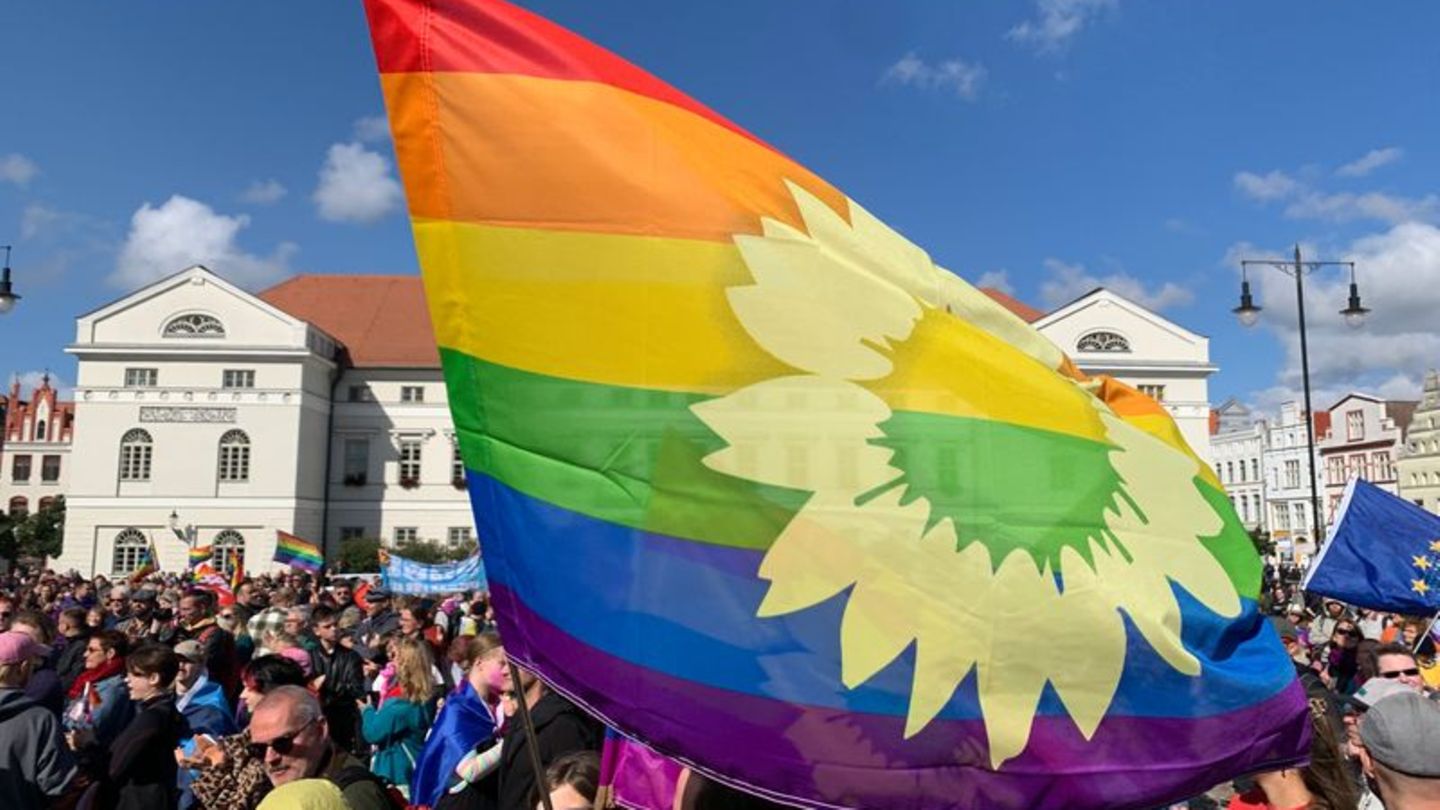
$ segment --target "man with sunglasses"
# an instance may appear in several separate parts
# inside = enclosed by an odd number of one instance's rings
[[[340,788],[351,810],[389,810],[394,806],[384,786],[364,764],[332,742],[319,702],[304,687],[280,686],[268,693],[255,709],[249,729],[252,746],[251,756],[263,762],[266,773],[272,784],[278,786],[303,779],[318,778],[329,780]]]
[[[1373,652],[1376,660],[1376,677],[1396,680],[1400,683],[1421,690],[1426,689],[1417,660],[1409,648],[1400,643],[1389,643],[1378,646]]]

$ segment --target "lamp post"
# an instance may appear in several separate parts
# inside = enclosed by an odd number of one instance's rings
[[[180,524],[180,519],[177,512],[173,508],[168,520],[168,525],[171,530],[178,535],[182,534],[187,546],[193,546],[194,542],[195,530],[193,525],[186,525],[182,532]]]
[[[1262,266],[1276,269],[1295,279],[1303,387],[1305,400],[1305,417],[1313,526],[1312,533],[1318,551],[1323,530],[1315,455],[1314,419],[1308,360],[1308,345],[1304,298],[1304,276],[1324,267],[1337,266],[1349,267],[1350,276],[1348,305],[1340,312],[1349,328],[1359,328],[1370,310],[1362,306],[1355,278],[1355,263],[1334,261],[1303,261],[1298,244],[1294,249],[1293,260],[1242,260],[1242,280],[1240,304],[1232,310],[1241,324],[1246,327],[1253,327],[1258,321],[1262,307],[1254,303],[1248,279],[1248,269],[1252,266]]]
[[[0,268],[0,316],[12,310],[21,297],[13,292],[11,277],[10,256],[12,245],[0,245],[5,250],[5,259],[3,268]]]

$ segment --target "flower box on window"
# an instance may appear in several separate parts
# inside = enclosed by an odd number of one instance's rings
[[[401,477],[399,483],[402,488],[409,489],[414,489],[420,487],[420,481],[418,477]]]
[[[458,490],[465,490],[467,487],[467,483],[465,478],[460,476],[452,477],[452,486]]]

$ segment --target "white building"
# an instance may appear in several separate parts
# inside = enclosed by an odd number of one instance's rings
[[[1432,369],[1426,375],[1422,398],[1406,433],[1404,450],[1398,463],[1399,491],[1402,496],[1435,513],[1440,514],[1440,373]]]
[[[1208,340],[1107,289],[1099,287],[1069,303],[1032,321],[1032,325],[1069,355],[1080,369],[1090,375],[1106,374],[1135,387],[1160,402],[1169,411],[1188,443],[1202,460],[1211,460],[1209,418],[1208,377],[1219,369],[1210,362]]]
[[[47,374],[27,399],[23,398],[19,380],[14,381],[8,395],[0,395],[0,412],[4,429],[0,433],[0,509],[13,517],[23,516],[45,507],[58,497],[66,495],[70,464],[70,452],[74,422],[73,403],[60,400]]]
[[[1244,525],[1250,530],[1266,530],[1268,525],[1265,503],[1265,477],[1263,469],[1267,429],[1265,422],[1256,418],[1246,406],[1232,399],[1215,410],[1214,431],[1210,437],[1211,454],[1215,471]]]
[[[269,569],[278,529],[334,549],[346,538],[457,539],[474,536],[468,497],[455,484],[457,453],[437,354],[418,276],[300,276],[253,296],[201,267],[191,267],[79,318],[75,343],[66,350],[77,357],[75,432],[64,551],[55,567],[119,575],[134,569],[146,545],[153,541],[163,569],[184,568],[187,548],[167,527],[173,511],[201,544],[215,546],[217,563],[229,559],[223,549],[240,548],[247,571]]]
[[[1281,558],[1305,565],[1316,550],[1316,532],[1313,514],[1310,476],[1314,475],[1319,488],[1324,482],[1318,451],[1312,455],[1308,452],[1308,436],[1303,409],[1294,401],[1282,403],[1278,420],[1268,423],[1266,447],[1262,461],[1270,536]],[[1313,426],[1316,441],[1329,429],[1329,412],[1316,412]]]
[[[1366,394],[1350,393],[1329,408],[1329,426],[1323,437],[1317,436],[1322,469],[1325,475],[1323,492],[1326,523],[1331,522],[1342,499],[1344,488],[1352,478],[1362,478],[1388,492],[1398,495],[1398,479],[1396,463],[1403,445],[1403,437],[1415,410],[1416,403],[1409,401],[1386,401]]]

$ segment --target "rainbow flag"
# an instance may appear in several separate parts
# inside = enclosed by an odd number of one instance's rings
[[[213,548],[210,544],[205,546],[195,546],[188,549],[188,566],[193,569],[202,564],[209,562],[212,556]]]
[[[145,549],[137,567],[129,576],[129,582],[138,583],[159,570],[158,557],[152,540]]]
[[[629,737],[747,790],[807,807],[1147,807],[1194,795],[1236,774],[1296,764],[1308,755],[1306,704],[1288,657],[1256,608],[1261,565],[1223,490],[1159,404],[1109,378],[1088,379],[1054,345],[817,175],[717,113],[585,39],[501,0],[365,0],[431,313],[507,653]]]
[[[319,547],[287,532],[277,530],[277,543],[273,561],[313,573],[319,571],[323,566],[323,556]]]

